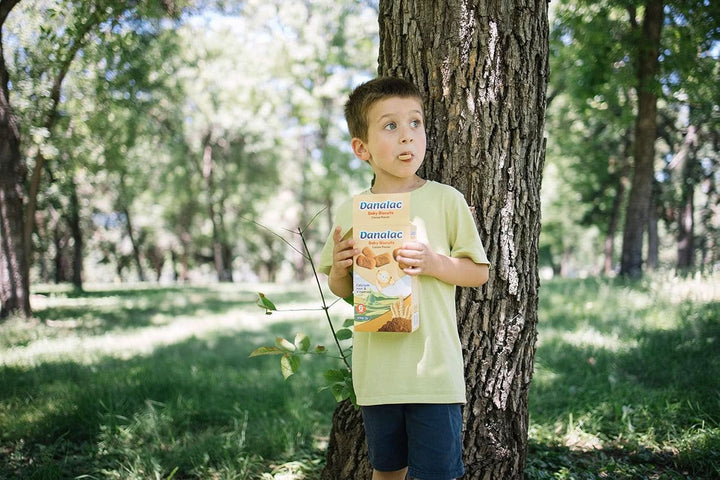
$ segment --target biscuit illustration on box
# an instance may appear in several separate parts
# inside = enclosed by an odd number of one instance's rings
[[[404,194],[368,195],[359,195],[354,198],[353,221],[353,236],[356,247],[362,252],[354,258],[353,286],[355,313],[355,330],[369,332],[411,332],[419,328],[419,316],[417,286],[417,278],[408,275],[402,270],[408,266],[397,262],[397,252],[405,242],[415,239],[415,226],[410,222],[409,193]]]
[[[364,268],[371,269],[375,268],[376,264],[375,258],[367,256],[363,254],[357,256],[355,263],[359,266]]]

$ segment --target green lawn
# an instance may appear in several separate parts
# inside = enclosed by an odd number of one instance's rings
[[[338,359],[306,358],[299,373],[284,382],[277,357],[247,358],[252,349],[274,343],[275,338],[303,331],[333,352],[322,312],[300,311],[321,304],[311,285],[298,287],[221,285],[202,287],[96,287],[79,294],[62,287],[35,287],[33,302],[37,318],[33,325],[11,319],[0,326],[0,478],[43,479],[160,478],[313,479],[321,467],[334,401],[329,392],[318,392],[323,370],[340,366]],[[608,280],[555,280],[542,283],[538,349],[530,402],[531,418],[527,478],[695,479],[720,478],[720,279],[680,280],[657,278],[630,283]],[[294,310],[266,316],[254,303],[256,290],[264,291],[281,309]],[[339,324],[350,312],[340,303],[333,310]]]
[[[579,280],[555,280],[540,287],[539,338],[530,397],[530,442],[527,479],[565,478],[582,479],[608,478],[615,479],[701,479],[720,478],[720,279],[672,279],[654,278],[635,283],[595,279]]]

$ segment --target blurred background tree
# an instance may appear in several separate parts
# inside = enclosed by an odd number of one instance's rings
[[[675,266],[679,270],[716,268],[718,257],[717,212],[718,154],[717,149],[718,121],[718,90],[706,87],[719,81],[720,8],[712,2],[698,1],[656,2],[590,2],[565,0],[552,6],[551,45],[551,69],[548,118],[548,171],[546,180],[570,186],[570,190],[544,188],[548,194],[557,193],[548,198],[543,240],[543,262],[557,272],[620,273],[636,276],[644,269]],[[642,22],[652,7],[661,18],[656,46],[650,46]],[[640,80],[640,50],[648,47],[659,66]],[[577,246],[578,225],[595,245],[589,250]],[[646,114],[641,100],[643,91],[653,98],[643,100],[654,104],[655,113]],[[644,138],[638,138],[638,124],[652,123]],[[694,154],[698,131],[702,137],[703,154]],[[619,233],[624,233],[621,255],[616,255]],[[642,152],[651,152],[650,158],[639,162]],[[557,196],[560,192],[573,194],[570,199]],[[567,224],[566,212],[577,221]]]

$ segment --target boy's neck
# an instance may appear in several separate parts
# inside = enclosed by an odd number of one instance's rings
[[[376,194],[407,193],[416,190],[427,182],[423,179],[416,175],[410,181],[399,183],[382,183],[377,181],[370,189],[371,193]]]

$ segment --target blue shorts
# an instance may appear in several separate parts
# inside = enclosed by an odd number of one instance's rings
[[[462,461],[462,413],[460,404],[387,404],[389,405],[365,406],[361,407],[367,442],[370,462],[374,469],[382,472],[395,471],[409,466],[409,476],[424,480],[448,480],[460,477],[465,473]]]

